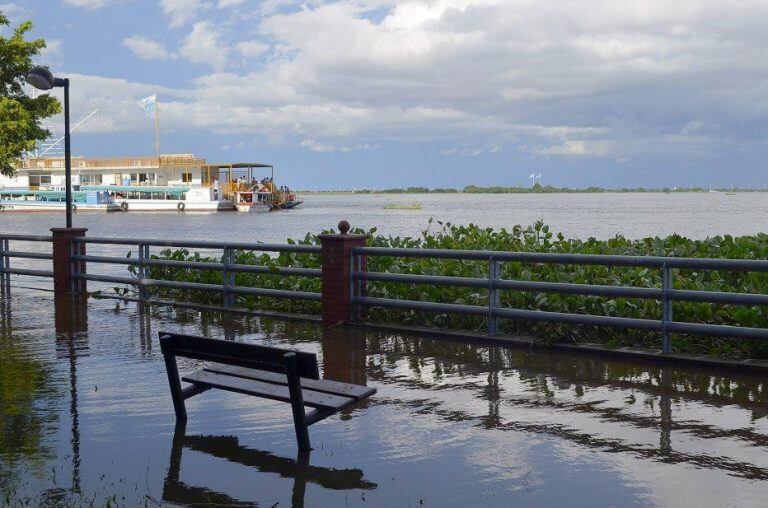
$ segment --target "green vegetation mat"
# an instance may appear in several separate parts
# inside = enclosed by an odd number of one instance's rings
[[[647,256],[758,259],[768,258],[768,234],[742,237],[719,236],[703,240],[693,240],[677,235],[632,240],[619,236],[608,239],[567,239],[541,222],[525,227],[495,230],[476,226],[434,222],[430,219],[428,227],[417,238],[376,235],[376,230],[352,232],[371,234],[368,245],[377,247],[458,249]],[[661,288],[661,271],[649,268],[561,265],[508,262],[501,264],[501,275],[504,279]],[[661,302],[649,300],[509,291],[501,292],[501,307],[635,318],[661,319]],[[595,342],[610,346],[632,346],[653,349],[660,349],[661,337],[655,332],[527,321],[501,320],[501,333],[531,336],[545,344],[560,340],[574,343]],[[429,285],[412,285],[377,281],[367,283],[367,296],[486,306],[488,301],[487,290]],[[471,277],[488,277],[488,263],[483,261],[370,257],[367,270],[395,273]],[[674,270],[674,287],[680,289],[753,293],[767,293],[768,273],[746,273],[715,271]],[[674,302],[675,321],[768,328],[768,317],[761,307]],[[368,308],[362,315],[367,321],[478,331],[486,330],[485,317]],[[674,351],[732,357],[768,358],[768,344],[764,341],[673,335]],[[238,273],[235,278],[236,285],[289,290],[320,292],[320,279],[267,274]],[[320,268],[320,257],[313,254],[283,253],[277,255],[237,252],[235,263],[274,267]],[[320,314],[320,304],[316,302],[239,295],[235,305],[244,308],[299,313]],[[221,284],[221,272],[179,268],[151,267],[149,278]],[[220,305],[223,297],[218,293],[155,288],[154,296],[198,303]],[[160,258],[214,263],[220,259],[204,257],[184,249],[161,251]],[[307,234],[302,240],[287,240],[292,244],[319,245],[317,235]]]

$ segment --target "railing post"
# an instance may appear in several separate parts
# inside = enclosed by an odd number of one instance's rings
[[[7,272],[10,268],[10,258],[7,254],[3,254],[0,258],[0,291],[4,294],[9,294],[10,290],[10,273]],[[8,238],[0,238],[0,248],[4,253],[10,250]]]
[[[350,226],[347,221],[341,221],[338,226],[340,234],[327,234],[319,236],[322,247],[322,300],[322,320],[324,325],[331,326],[347,322],[353,317],[352,312],[354,308],[353,300],[356,284],[352,277],[354,271],[365,272],[366,258],[363,254],[355,264],[352,249],[359,247],[364,247],[369,235],[349,234]]]
[[[499,330],[499,320],[494,311],[500,306],[500,292],[496,285],[497,280],[500,278],[500,262],[492,257],[489,260],[489,276],[488,299],[489,308],[488,321],[488,334],[493,335],[497,334]]]
[[[672,289],[673,283],[673,278],[672,271],[666,263],[662,267],[662,350],[665,354],[671,352],[671,340],[668,328],[669,324],[673,321],[673,315],[672,302],[669,297],[669,290]]]
[[[352,275],[356,272],[360,273],[364,271],[363,255],[360,254],[350,253],[350,275],[349,279],[350,289],[350,297],[352,300],[356,297],[364,296],[364,285],[365,281],[360,277],[355,277]],[[350,311],[350,320],[355,321],[359,321],[362,317],[362,310],[361,306],[353,304]]]
[[[72,259],[74,254],[85,255],[85,244],[73,242],[75,238],[84,237],[87,230],[86,228],[51,228],[53,245],[52,252],[54,279],[54,290],[55,296],[61,296],[86,292],[86,284],[84,280],[76,279],[75,274],[85,274],[85,261]]]
[[[139,299],[143,302],[148,300],[149,289],[143,283],[147,278],[147,262],[149,259],[149,246],[145,244],[141,243],[138,245],[139,277],[141,282],[138,289],[139,293]]]
[[[228,247],[223,249],[222,262],[222,284],[224,289],[223,294],[223,307],[228,308],[234,306],[234,299],[235,295],[229,291],[229,288],[235,285],[235,273],[228,270],[229,266],[233,261],[233,256],[232,249]]]

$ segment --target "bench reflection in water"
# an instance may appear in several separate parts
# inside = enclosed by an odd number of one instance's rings
[[[270,452],[258,450],[240,445],[237,436],[220,436],[186,435],[186,426],[183,422],[176,425],[170,457],[170,462],[163,489],[163,501],[181,504],[201,504],[253,506],[255,502],[239,500],[225,493],[215,491],[205,487],[188,485],[180,479],[182,453],[184,448],[203,453],[254,469],[254,472],[279,474],[282,478],[294,478],[291,506],[296,507],[304,507],[304,496],[307,483],[313,483],[330,490],[373,490],[377,488],[376,484],[365,479],[362,469],[335,469],[309,465],[310,452],[300,452],[295,460],[274,455]]]

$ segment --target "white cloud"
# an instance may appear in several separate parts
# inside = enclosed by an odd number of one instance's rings
[[[217,71],[222,70],[227,62],[228,48],[219,41],[221,35],[213,24],[209,22],[198,22],[193,25],[192,31],[183,39],[181,47],[179,51],[182,56],[191,62],[201,64],[207,64]]]
[[[618,160],[652,154],[680,157],[704,156],[749,143],[764,142],[768,112],[768,58],[764,50],[764,19],[768,19],[768,2],[756,0],[727,4],[718,0],[621,2],[594,0],[587,6],[580,0],[340,0],[328,4],[317,1],[271,0],[231,13],[212,8],[237,5],[234,1],[162,0],[161,5],[175,27],[192,22],[191,31],[182,39],[179,54],[191,62],[210,66],[214,71],[189,83],[191,89],[177,92],[178,100],[165,107],[165,123],[300,144],[311,150],[325,151],[398,141],[436,140],[457,155],[471,156],[512,148],[537,157],[608,157]],[[235,55],[261,60],[244,71]]]
[[[219,0],[217,6],[219,9],[223,9],[229,7],[240,5],[246,0]]]
[[[123,45],[132,51],[135,55],[144,60],[168,60],[176,57],[166,49],[164,45],[141,36],[132,36],[123,40]]]
[[[245,57],[255,58],[260,56],[269,50],[270,46],[262,42],[255,40],[248,41],[242,41],[236,44],[236,48],[239,53]]]
[[[46,47],[40,51],[40,56],[43,58],[50,58],[57,55],[61,54],[62,41],[59,39],[46,39]]]
[[[65,3],[76,7],[80,7],[88,9],[95,9],[103,7],[107,2],[107,0],[65,0]]]
[[[454,147],[439,151],[443,155],[456,155],[466,157],[473,157],[485,154],[492,154],[499,153],[503,151],[501,147],[494,145],[488,145],[484,146],[464,147]]]
[[[307,148],[313,151],[324,153],[337,151],[335,147],[318,142],[312,138],[301,140],[300,146]],[[347,149],[343,151],[350,151]]]
[[[200,0],[160,0],[160,4],[165,15],[170,16],[170,27],[175,28],[183,25],[197,18],[200,11],[211,8],[211,4]]]
[[[4,14],[7,17],[13,17],[24,12],[24,9],[16,3],[5,3],[0,5],[0,12]]]

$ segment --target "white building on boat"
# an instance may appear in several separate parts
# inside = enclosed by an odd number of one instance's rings
[[[206,165],[206,160],[196,157],[192,154],[164,154],[159,157],[86,158],[76,156],[72,157],[72,185],[169,186],[211,186],[220,176],[218,168],[213,169]],[[36,190],[59,190],[64,187],[64,156],[30,158],[22,160],[14,177],[0,176],[0,189],[5,188]]]

